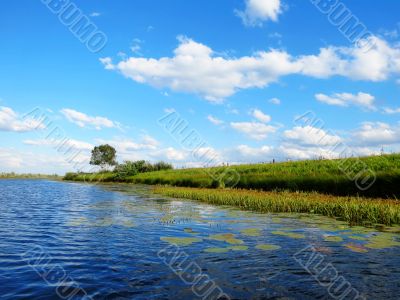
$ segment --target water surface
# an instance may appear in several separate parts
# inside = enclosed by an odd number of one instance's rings
[[[201,273],[232,299],[331,299],[342,292],[338,286],[340,281],[350,294],[345,299],[350,299],[357,293],[367,299],[398,299],[400,282],[400,228],[383,228],[386,232],[374,228],[350,227],[346,223],[324,217],[298,214],[263,214],[241,211],[235,208],[208,205],[193,201],[170,199],[150,195],[148,187],[123,185],[94,186],[81,184],[45,181],[13,180],[0,180],[0,299],[56,299],[72,290],[70,299],[90,298],[95,299],[202,299],[193,292],[193,284],[187,284],[182,279],[188,271],[184,267],[192,263],[201,268]],[[186,258],[171,265],[171,256],[164,260],[163,249],[177,249]],[[74,286],[80,289],[67,289],[60,293],[60,286],[65,287]],[[310,253],[318,255],[310,260]]]

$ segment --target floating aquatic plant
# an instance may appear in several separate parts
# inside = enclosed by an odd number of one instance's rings
[[[345,244],[345,247],[349,249],[354,252],[360,253],[364,253],[368,252],[368,249],[367,249],[361,245],[354,244],[352,243],[348,243],[350,244]]]
[[[203,239],[188,237],[161,237],[160,239],[171,244],[175,244],[179,246],[186,246],[190,245],[194,243],[201,242],[202,240]]]
[[[305,237],[305,235],[291,232],[279,231],[272,231],[271,233],[275,235],[279,235],[288,237],[296,239],[304,239]]]
[[[228,233],[226,234],[219,234],[211,235],[209,238],[213,240],[221,241],[226,242],[230,244],[242,244],[245,242],[239,239],[235,238],[235,235]]]
[[[342,242],[343,240],[343,238],[339,236],[326,236],[324,239],[325,241],[330,242]]]
[[[225,253],[230,251],[230,249],[228,248],[207,248],[203,251],[209,253]]]
[[[254,236],[252,237],[259,236],[261,235],[261,230],[258,228],[246,228],[248,229],[243,229],[239,231],[244,235],[249,236]]]
[[[281,247],[277,245],[269,244],[257,244],[255,248],[260,250],[271,251],[280,249]]]

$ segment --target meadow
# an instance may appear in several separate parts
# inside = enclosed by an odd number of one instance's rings
[[[70,173],[65,176],[64,180],[80,181],[125,182],[130,183],[156,185],[167,185],[183,187],[210,188],[220,188],[229,187],[229,183],[221,175],[228,170],[238,174],[238,181],[234,188],[268,191],[276,190],[299,191],[312,191],[327,194],[343,196],[361,196],[379,198],[400,198],[400,154],[387,155],[331,160],[312,160],[292,162],[270,163],[224,167],[169,170],[142,173],[132,176],[123,176],[115,172],[106,172],[95,174],[78,174]],[[366,170],[376,175],[376,180],[372,186],[365,190],[360,190],[357,186],[355,180],[359,174]]]
[[[266,213],[310,213],[339,218],[353,225],[375,225],[379,224],[388,225],[400,224],[400,202],[395,200],[371,199],[355,197],[341,197],[321,194],[313,192],[290,192],[286,191],[282,192],[273,191],[267,192],[247,190],[229,189],[204,189],[198,188],[164,187],[159,186],[154,188],[154,193],[165,196],[175,198],[183,198],[195,200],[215,205],[225,205],[236,206],[242,209]]]

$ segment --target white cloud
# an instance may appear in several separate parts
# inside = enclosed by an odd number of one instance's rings
[[[17,155],[16,156],[17,151],[10,149],[0,148],[0,164],[2,168],[1,172],[2,171],[6,171],[7,170],[12,171],[18,169],[22,166],[23,162],[23,158]]]
[[[38,139],[36,140],[27,140],[23,141],[24,144],[34,146],[50,146],[58,148],[58,147],[62,147],[63,149],[72,148],[78,150],[91,150],[95,147],[92,144],[82,141],[71,139],[60,140],[48,139]]]
[[[392,46],[387,42],[377,37],[372,37],[368,40],[373,46],[368,52],[364,49],[355,46],[347,47],[338,47],[330,46],[321,49],[318,55],[291,56],[287,51],[273,49],[266,51],[260,51],[250,56],[235,58],[219,56],[209,47],[185,37],[179,37],[180,44],[174,51],[174,57],[163,57],[159,59],[136,57],[127,58],[114,65],[109,57],[100,59],[106,69],[117,70],[127,77],[139,83],[147,84],[160,89],[168,88],[175,91],[197,94],[212,102],[219,102],[241,90],[253,88],[265,88],[270,84],[277,81],[283,76],[294,74],[304,75],[322,79],[334,76],[342,76],[353,80],[378,81],[383,81],[394,75],[400,75],[400,49],[399,45]]]
[[[392,126],[388,124],[380,122],[364,122],[361,127],[353,133],[352,140],[357,144],[365,146],[371,146],[390,145],[400,143],[400,126]]]
[[[62,109],[61,112],[69,121],[77,125],[82,128],[87,126],[92,127],[93,127],[98,130],[102,129],[103,128],[120,128],[120,124],[116,122],[109,120],[108,118],[96,116],[94,117],[78,111],[71,109]]]
[[[101,58],[99,59],[100,61],[104,66],[106,70],[114,70],[115,68],[115,67],[112,63],[112,59],[109,57],[104,57],[106,58]],[[126,54],[125,55],[126,57]]]
[[[30,117],[25,117],[21,116],[10,108],[6,107],[0,106],[0,131],[26,132],[32,131],[45,128],[45,125],[40,122],[41,121]]]
[[[153,137],[149,135],[143,135],[142,138],[142,142],[144,145],[148,145],[150,147],[154,147],[154,148],[158,146],[161,143]]]
[[[375,109],[374,103],[375,97],[367,93],[358,92],[358,94],[344,93],[336,93],[330,96],[323,94],[316,94],[315,96],[318,101],[331,105],[346,107],[350,105],[354,105],[362,107],[373,110]]]
[[[207,119],[213,124],[219,126],[217,125],[221,125],[225,122],[211,115],[208,115]]]
[[[339,136],[330,134],[324,130],[310,126],[306,126],[302,127],[294,127],[293,129],[284,131],[283,136],[288,140],[294,143],[301,145],[318,146],[322,147],[323,146],[328,146],[338,144],[342,140]]]
[[[164,112],[168,114],[171,113],[175,112],[177,111],[173,108],[166,108],[165,107]]]
[[[175,162],[181,162],[188,158],[189,154],[188,152],[181,150],[176,149],[172,147],[168,147],[170,148],[162,149],[158,150],[151,153],[150,152],[150,156],[159,160],[165,160]]]
[[[270,134],[276,132],[277,128],[273,126],[264,124],[265,123],[253,122],[231,122],[230,124],[233,129],[239,132],[244,134],[252,139],[257,140],[263,140],[267,138],[268,134]]]
[[[149,136],[145,135],[147,136],[143,136],[141,141],[137,142],[134,141],[130,139],[119,139],[109,140],[99,139],[96,141],[100,144],[108,144],[116,148],[118,154],[119,153],[126,153],[139,151],[144,150],[155,150],[159,144],[159,142],[153,138]]]
[[[97,17],[101,16],[101,13],[97,12],[92,12],[92,14],[91,12],[89,16],[92,17]]]
[[[398,108],[383,108],[383,112],[387,114],[395,114],[400,113],[400,107]]]
[[[251,115],[259,121],[265,123],[267,123],[271,121],[271,117],[268,115],[262,112],[262,111],[258,109],[254,109],[251,111]]]
[[[281,104],[281,100],[277,98],[273,98],[269,100],[269,103],[276,105],[280,105]]]
[[[283,9],[282,7],[281,0],[245,0],[245,11],[236,11],[236,14],[242,19],[243,23],[247,26],[261,26],[263,22],[271,20],[275,22],[278,21],[278,16],[282,13]]]

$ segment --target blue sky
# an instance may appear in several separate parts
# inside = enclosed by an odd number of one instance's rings
[[[400,43],[400,2],[387,0],[337,1],[342,6],[329,6],[332,1],[252,0],[218,1],[147,0],[127,1],[66,1],[76,6],[77,20],[84,15],[108,39],[101,50],[94,53],[59,17],[67,6],[59,6],[59,11],[51,11],[60,1],[40,1],[10,2],[1,3],[0,18],[0,171],[63,173],[77,169],[59,148],[61,139],[78,151],[82,167],[89,157],[91,147],[105,142],[117,147],[119,161],[130,159],[167,160],[178,166],[202,166],[206,157],[218,164],[223,162],[238,163],[323,157],[337,157],[347,155],[365,155],[399,151],[400,139]],[[159,119],[173,111],[186,121],[189,127],[198,132],[205,144],[201,151],[204,159],[196,159],[189,150],[157,123]],[[335,19],[339,25],[331,24],[336,11],[357,20],[367,34],[360,39],[367,42],[363,47],[339,28],[345,19]],[[63,136],[49,136],[49,130],[24,115],[38,107],[63,132]],[[308,112],[309,120],[296,123],[295,118]]]

